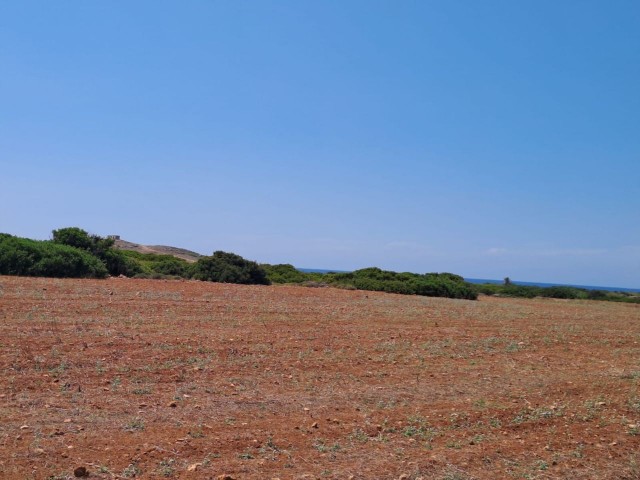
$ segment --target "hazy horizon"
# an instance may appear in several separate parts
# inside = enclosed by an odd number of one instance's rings
[[[0,3],[0,162],[0,232],[44,240],[53,229],[76,225],[98,235],[118,234],[135,243],[172,245],[208,254],[215,250],[231,251],[260,262],[348,270],[371,266],[398,271],[448,271],[472,278],[509,278],[535,282],[640,288],[640,22],[640,3],[624,0],[609,5],[603,2],[345,1],[181,2],[50,2],[26,1]]]

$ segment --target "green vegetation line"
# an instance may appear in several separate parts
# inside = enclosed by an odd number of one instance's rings
[[[377,291],[400,294],[476,300],[479,294],[530,298],[544,297],[618,301],[640,303],[640,296],[621,292],[609,292],[568,287],[539,287],[515,285],[507,278],[504,285],[489,284],[475,285],[464,281],[461,276],[450,273],[431,273],[419,274],[406,272],[400,273],[372,267],[345,273],[309,273],[300,271],[290,264],[269,265],[247,260],[233,253],[217,251],[210,256],[202,256],[194,263],[169,255],[151,253],[147,254],[115,248],[113,239],[90,234],[76,226],[52,231],[52,240],[40,241],[17,237],[7,234],[0,234],[0,275],[34,276],[66,278],[105,278],[110,275],[138,278],[169,279],[181,278],[215,282],[246,284],[293,284],[309,286],[329,286],[346,289]]]

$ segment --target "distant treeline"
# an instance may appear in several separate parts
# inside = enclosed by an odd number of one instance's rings
[[[478,294],[474,287],[457,275],[446,273],[413,274],[384,271],[378,268],[369,268],[347,273],[304,273],[287,264],[275,265],[259,264],[232,253],[217,251],[210,256],[202,256],[194,264],[170,255],[142,253],[114,248],[114,240],[90,234],[76,226],[52,231],[52,240],[40,241],[17,237],[7,234],[0,234],[0,274],[68,278],[104,278],[110,275],[138,278],[169,279],[183,278],[226,283],[253,284],[289,283],[311,286],[332,286],[340,288],[379,291],[393,293],[469,299],[476,299]]]
[[[311,273],[301,272],[291,265],[287,264],[271,265],[263,264],[262,267],[266,270],[268,279],[274,283],[282,283],[301,284],[311,286],[332,286],[340,288],[375,291],[403,294],[466,299],[473,300],[477,299],[478,293],[472,284],[465,282],[461,276],[449,273],[433,273],[421,274],[387,271],[374,267],[362,269],[346,273]]]
[[[479,294],[532,298],[543,297],[618,301],[640,303],[640,296],[621,292],[611,292],[570,287],[541,287],[516,285],[505,279],[505,285],[488,284],[476,285],[464,281],[463,277],[450,273],[398,273],[373,267],[349,272],[310,273],[300,271],[290,264],[259,264],[232,253],[217,251],[210,256],[200,257],[194,264],[171,255],[157,254],[145,254],[134,251],[115,249],[113,239],[90,234],[76,226],[52,231],[52,240],[40,241],[17,237],[7,234],[0,234],[0,274],[65,278],[105,278],[111,275],[138,278],[167,279],[192,279],[216,282],[246,284],[295,284],[313,287],[331,286],[339,288],[375,291],[402,294],[475,300]]]
[[[530,298],[541,297],[563,299],[574,299],[599,300],[634,303],[640,303],[640,294],[629,292],[616,292],[601,290],[595,290],[566,286],[555,286],[545,287],[522,285],[516,285],[506,279],[505,284],[479,284],[473,285],[480,294],[510,297]]]

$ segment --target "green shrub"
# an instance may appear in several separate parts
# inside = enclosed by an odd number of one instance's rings
[[[588,298],[588,294],[586,290],[573,287],[555,286],[540,289],[539,295],[545,297],[551,298],[566,299],[571,299]]]
[[[500,294],[504,288],[500,285],[496,284],[491,284],[487,283],[485,284],[477,284],[473,285],[477,292],[482,294],[491,296]]]
[[[399,273],[391,271],[386,271],[376,267],[371,267],[351,272],[326,274],[326,281],[340,286],[351,286],[362,290],[381,291],[390,293],[407,294],[477,300],[478,291],[460,276],[449,273],[438,273],[418,274],[407,272]]]
[[[533,298],[540,295],[542,290],[540,287],[532,286],[518,285],[511,283],[509,285],[505,285],[500,293],[505,296],[516,297],[529,298]]]
[[[123,275],[128,277],[132,277],[141,272],[142,270],[139,264],[131,259],[126,257],[121,251],[113,250],[108,250],[99,257],[105,264],[110,274],[116,276]]]
[[[193,279],[216,282],[246,284],[262,284],[267,285],[270,283],[267,277],[265,270],[255,262],[246,260],[242,257],[238,255],[221,251],[217,251],[211,256],[200,257],[197,262],[191,266],[191,274]]]
[[[186,278],[190,277],[189,263],[185,260],[170,255],[162,254],[155,254],[151,253],[147,254],[127,250],[123,250],[119,252],[130,262],[134,263],[138,269],[134,276],[137,278],[167,278],[167,276],[173,277]]]
[[[588,298],[594,300],[606,300],[606,299],[608,295],[606,291],[600,290],[589,290],[587,294]]]
[[[0,274],[9,275],[34,276],[69,278],[105,278],[108,274],[107,269],[98,258],[82,250],[70,246],[58,244],[50,241],[39,241],[16,237],[6,234],[0,234]]]
[[[185,260],[182,260],[175,257],[170,257],[156,262],[153,266],[154,271],[163,275],[167,275],[177,277],[183,277],[187,276],[189,265]]]
[[[265,270],[268,279],[271,283],[282,284],[299,284],[313,280],[313,275],[305,273],[298,270],[292,265],[288,264],[278,264],[274,265],[264,264],[259,265]]]
[[[541,287],[529,285],[519,285],[512,283],[502,285],[492,284],[488,284],[474,285],[478,292],[487,295],[496,295],[512,297],[530,298],[539,297],[563,299],[582,299],[640,303],[640,296],[634,296],[625,292],[618,292],[599,290],[589,290],[582,288],[566,286],[561,286]]]
[[[90,235],[86,231],[76,227],[67,227],[52,231],[53,243],[74,247],[88,252],[101,260],[104,264],[109,274],[116,276],[120,275],[131,276],[141,272],[140,266],[135,262],[130,261],[121,251],[113,249],[114,240],[109,238],[104,238],[97,235]]]

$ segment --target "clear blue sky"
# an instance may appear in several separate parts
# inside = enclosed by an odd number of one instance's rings
[[[16,0],[0,2],[0,231],[33,238],[48,238],[52,229],[74,225],[101,235],[114,233],[137,243],[183,246],[206,254],[221,248],[261,262],[286,262],[302,267],[349,269],[371,266],[419,272],[451,271],[465,276],[640,288],[640,3],[636,0],[371,1],[40,1]]]

